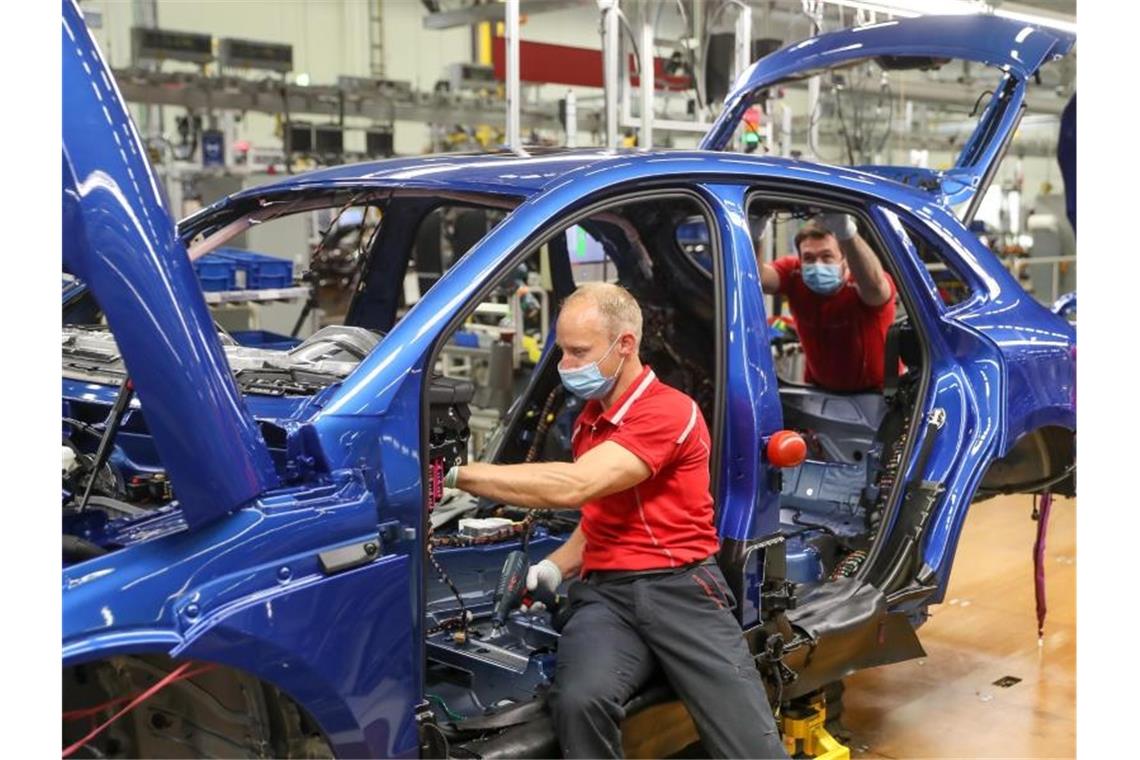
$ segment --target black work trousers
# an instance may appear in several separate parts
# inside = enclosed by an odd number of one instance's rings
[[[575,581],[568,591],[572,612],[559,641],[556,673],[550,699],[554,721],[564,758],[622,758],[620,725],[625,716],[622,706],[643,686],[659,666],[693,718],[703,744],[712,757],[755,758],[787,758],[760,677],[732,611],[732,596],[717,565],[700,564],[674,574],[645,576],[611,582]]]

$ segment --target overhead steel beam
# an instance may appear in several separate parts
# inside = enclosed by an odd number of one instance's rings
[[[506,112],[503,101],[486,98],[469,98],[433,93],[345,89],[332,86],[299,87],[270,80],[250,80],[233,77],[209,77],[189,73],[155,72],[126,69],[113,72],[124,98],[129,102],[176,106],[202,111],[227,109],[279,114],[287,108],[291,115],[339,115],[343,106],[344,116],[365,118],[382,122],[400,120],[424,123],[473,123],[504,124]],[[519,109],[520,127],[543,129],[561,129],[557,105],[553,103]]]
[[[892,139],[890,147],[896,150],[925,150],[955,154],[960,153],[965,140],[957,140],[951,143],[943,136],[926,136],[909,134],[898,136]],[[1044,140],[1016,140],[1010,144],[1008,155],[1013,156],[1056,158],[1056,142]],[[821,136],[821,146],[827,151],[841,151],[845,148],[842,138],[837,132],[824,131]],[[828,163],[820,157],[819,162]]]
[[[955,106],[968,110],[972,108],[985,88],[983,84],[968,84],[951,81],[926,80],[919,82],[905,81],[902,86],[905,100],[920,103]],[[1060,115],[1068,101],[1070,94],[1066,92],[1060,96],[1052,89],[1044,87],[1035,87],[1031,85],[1027,91],[1025,102],[1028,113]],[[810,100],[811,79],[785,82],[779,87],[796,90],[807,89],[809,93],[809,113],[811,109]],[[900,88],[897,84],[891,85],[896,92],[895,99]]]
[[[502,21],[504,17],[503,3],[492,2],[451,11],[445,11],[437,13],[430,13],[423,18],[422,24],[425,29],[444,29],[473,25],[486,21]],[[587,0],[521,0],[520,5],[520,13],[529,15],[560,10],[571,7],[580,6],[592,9],[593,4]]]
[[[703,134],[711,127],[712,123],[684,121],[685,120],[653,118],[653,128],[666,132]],[[643,125],[641,121],[632,118],[621,119],[620,127],[624,129],[640,129]]]

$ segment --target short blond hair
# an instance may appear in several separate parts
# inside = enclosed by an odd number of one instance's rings
[[[604,321],[610,337],[614,339],[623,332],[631,332],[640,345],[643,321],[641,309],[635,298],[624,288],[618,285],[599,281],[585,283],[576,288],[563,302],[563,307],[585,300],[596,306]]]

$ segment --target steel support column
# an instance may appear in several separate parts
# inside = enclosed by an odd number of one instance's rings
[[[644,148],[651,148],[653,144],[654,101],[655,83],[654,56],[654,31],[651,19],[651,1],[642,0],[641,7],[642,24],[641,28],[639,77],[640,97],[640,114],[641,124],[639,145]]]
[[[519,45],[519,0],[506,0],[505,6],[506,18],[506,95],[507,99],[506,136],[509,149],[516,152],[521,150],[520,122],[521,104]]]
[[[566,147],[571,148],[577,147],[576,143],[577,125],[577,117],[576,96],[573,90],[568,90],[565,97],[565,119]]]
[[[602,31],[603,71],[605,102],[605,146],[611,149],[616,148],[618,143],[618,96],[619,74],[620,30],[618,11],[618,0],[597,0],[602,14]]]

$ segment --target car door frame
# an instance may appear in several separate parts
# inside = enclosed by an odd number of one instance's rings
[[[1054,427],[1075,431],[1075,400],[1070,394],[1076,387],[1054,387],[1056,378],[1075,379],[1074,341],[1072,327],[1026,294],[1009,272],[957,221],[934,219],[927,215],[877,204],[876,210],[897,231],[890,241],[898,246],[898,256],[913,273],[913,284],[929,296],[928,330],[949,352],[963,389],[963,424],[957,436],[957,446],[945,453],[934,452],[926,477],[937,474],[946,483],[947,495],[935,510],[922,550],[923,572],[936,590],[926,602],[940,602],[944,598],[964,521],[991,464],[1009,454],[1018,441],[1042,428]],[[910,235],[918,235],[972,287],[971,297],[950,306],[942,301]],[[1048,363],[1049,378],[1025,365]],[[1051,354],[1047,360],[1038,355],[1024,362],[1026,351]],[[948,376],[943,372],[936,381],[945,388]],[[961,226],[961,234],[952,234],[951,223]]]
[[[450,314],[442,327],[436,333],[428,350],[418,363],[421,370],[432,367],[448,336],[455,332],[510,271],[536,252],[560,231],[616,206],[657,198],[687,198],[697,203],[708,219],[716,219],[716,206],[709,202],[709,196],[698,189],[695,184],[672,178],[666,183],[656,183],[650,188],[634,185],[613,189],[602,198],[583,206],[577,203],[564,204],[551,210],[525,241],[500,258],[493,271],[482,279],[479,288],[465,297],[463,305]],[[717,337],[716,355],[714,365],[718,377],[725,377],[724,322],[726,289],[724,267],[714,255],[713,287],[716,310],[714,330]],[[713,490],[715,495],[723,488],[720,463],[725,457],[725,443],[717,431],[723,431],[727,400],[725,388],[718,387],[714,404],[715,416],[709,425],[714,441],[711,464]],[[535,383],[539,380],[541,369],[546,366],[555,347],[550,343],[544,349],[526,390],[520,398],[528,397]],[[427,392],[423,396],[422,418],[425,422],[421,438],[421,450],[426,451]],[[516,402],[509,411],[505,424],[513,427],[513,417],[521,412],[521,405]],[[724,249],[718,238],[710,242],[715,252]],[[462,262],[457,261],[444,277],[461,267]],[[499,224],[504,227],[512,220],[509,216]],[[551,316],[556,319],[557,308]]]
[[[958,324],[946,318],[947,312],[902,223],[916,230],[924,226],[919,218],[877,199],[855,199],[814,187],[772,187],[764,183],[752,184],[745,209],[754,202],[768,200],[816,205],[855,214],[864,220],[885,265],[893,278],[911,324],[919,334],[923,374],[918,388],[908,436],[911,444],[887,504],[888,515],[858,578],[865,579],[873,565],[874,553],[894,531],[908,484],[945,483],[947,492],[942,493],[917,552],[922,559],[918,574],[927,582],[927,602],[941,599],[952,562],[954,545],[940,524],[951,519],[955,527],[951,532],[955,540],[969,502],[962,506],[954,491],[972,493],[997,449],[996,407],[987,410],[972,397],[971,377],[991,365],[975,361],[963,362],[956,358],[967,341],[972,341],[972,350],[992,360],[998,359],[995,345],[970,333],[963,335]],[[988,431],[966,456],[961,456],[960,443],[976,428]],[[916,471],[917,454],[927,436],[936,436],[922,472]],[[978,387],[999,387],[1000,375],[992,372],[976,379]],[[945,414],[940,427],[932,430],[927,424],[928,415],[938,408]],[[974,304],[979,299],[971,298],[965,304]]]

